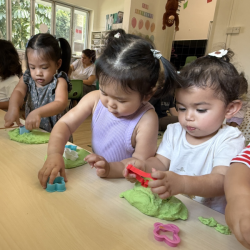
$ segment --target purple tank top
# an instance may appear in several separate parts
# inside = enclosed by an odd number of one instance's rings
[[[145,112],[146,112],[154,107],[149,103],[143,105],[133,114],[129,116],[120,118],[115,117],[112,113],[109,112],[107,108],[103,105],[100,99],[93,114],[92,121],[92,146],[93,152],[99,155],[104,157],[108,162],[113,162],[120,161],[124,159],[131,158],[134,151],[135,150],[132,145],[131,140],[132,135],[135,128],[137,124]]]

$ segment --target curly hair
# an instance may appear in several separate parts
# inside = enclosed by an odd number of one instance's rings
[[[230,61],[234,54],[229,48],[228,53],[220,58],[213,56],[208,55],[197,59],[186,66],[181,70],[180,75],[183,79],[181,86],[180,85],[177,87],[186,88],[193,87],[204,88],[208,87],[213,89],[219,98],[224,101],[226,105],[235,100],[241,99],[247,92],[248,88],[248,84],[243,72],[239,73],[234,66]]]
[[[13,45],[10,41],[8,41],[0,39],[0,53],[1,57],[0,64],[0,77],[1,77],[3,81],[11,76],[16,75],[20,78],[22,75],[22,68],[18,53],[14,46]]]

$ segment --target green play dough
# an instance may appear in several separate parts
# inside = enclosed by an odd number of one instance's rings
[[[37,130],[33,130],[29,133],[25,133],[21,135],[19,133],[19,128],[18,128],[8,132],[10,139],[19,142],[29,144],[41,144],[48,143],[50,135],[50,133],[44,132]]]
[[[83,149],[77,149],[76,152],[78,153],[78,157],[75,161],[69,160],[71,159],[66,159],[63,157],[65,165],[65,168],[68,169],[75,168],[83,165],[87,163],[84,159],[86,156],[90,154],[91,153]],[[47,154],[45,157],[45,161],[47,158]]]
[[[198,217],[198,218],[200,221],[202,223],[208,226],[213,227],[214,227],[215,230],[221,233],[226,235],[230,235],[231,233],[231,232],[228,226],[225,226],[218,223],[213,217],[207,218],[202,217]]]
[[[76,152],[77,152],[79,157],[74,161],[73,161],[69,159],[65,159],[64,157],[65,168],[68,169],[74,168],[80,166],[81,166],[87,163],[84,159],[86,156],[90,154],[89,152],[83,149],[77,149]]]
[[[198,218],[200,221],[202,223],[208,226],[212,227],[216,227],[216,226],[218,223],[213,217],[209,218],[198,217]]]
[[[226,235],[230,235],[231,233],[231,232],[228,226],[220,225],[222,224],[217,224],[217,227],[216,225],[215,230],[221,233]]]
[[[160,219],[167,220],[171,221],[179,219],[186,220],[188,217],[188,211],[186,207],[180,200],[173,196],[167,199],[162,200],[157,195],[153,194],[150,188],[142,187],[140,183],[136,181],[134,188],[126,191],[120,194],[120,198],[125,198],[129,203],[143,213],[150,216],[159,218]]]

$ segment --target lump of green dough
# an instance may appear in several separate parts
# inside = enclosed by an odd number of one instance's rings
[[[226,235],[230,235],[231,233],[231,232],[228,226],[220,225],[222,224],[217,224],[217,227],[216,225],[215,230],[221,233]]]
[[[78,158],[74,161],[73,161],[69,159],[67,159],[63,157],[65,165],[65,169],[69,169],[78,167],[83,165],[87,163],[84,159],[86,156],[90,154],[91,153],[83,149],[77,149],[76,151],[78,154]],[[47,159],[47,155],[46,154],[45,160]]]
[[[120,198],[125,198],[129,203],[143,213],[150,216],[165,220],[171,221],[179,219],[186,220],[188,217],[188,211],[186,207],[180,200],[173,196],[167,199],[162,200],[157,195],[153,194],[150,188],[142,187],[140,183],[136,181],[134,188],[126,191],[120,194]]]
[[[212,217],[210,218],[205,218],[201,216],[199,217],[198,218],[202,224],[204,224],[211,227],[217,227],[215,226],[219,223]]]
[[[83,149],[77,149],[76,151],[78,154],[78,158],[74,161],[73,161],[69,159],[67,159],[63,157],[65,165],[65,168],[68,169],[74,168],[80,166],[81,166],[87,163],[84,159],[86,156],[90,154],[89,152]]]
[[[34,130],[30,131],[30,133],[19,134],[19,128],[7,132],[10,138],[10,139],[19,142],[29,144],[41,144],[48,143],[50,135],[50,133],[39,131],[41,130]]]

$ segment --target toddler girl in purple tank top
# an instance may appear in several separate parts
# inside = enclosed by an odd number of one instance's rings
[[[158,120],[157,116],[152,106],[148,101],[153,95],[160,96],[168,94],[174,89],[175,83],[179,80],[175,70],[167,60],[155,49],[151,43],[135,35],[127,34],[122,30],[117,30],[116,32],[112,31],[107,39],[108,43],[102,54],[98,59],[96,65],[96,75],[99,82],[99,90],[91,92],[83,97],[76,107],[71,110],[58,121],[51,134],[48,149],[48,157],[43,167],[39,172],[39,179],[41,184],[45,189],[48,176],[51,184],[59,172],[66,180],[65,169],[63,158],[63,150],[68,138],[88,116],[92,114],[92,147],[94,153],[84,158],[91,166],[95,168],[98,176],[112,178],[123,177],[123,171],[128,161],[132,159],[144,160],[155,155],[157,146]],[[164,67],[165,81],[161,86],[156,86],[160,71],[160,59]]]

